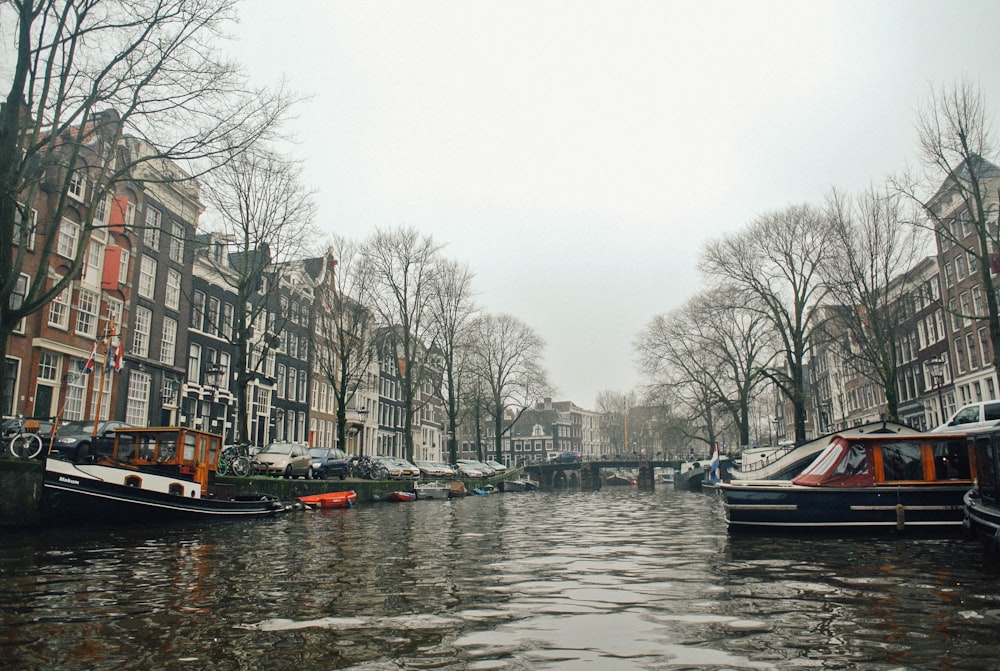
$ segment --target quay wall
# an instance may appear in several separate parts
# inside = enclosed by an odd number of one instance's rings
[[[220,490],[225,489],[238,495],[249,494],[267,494],[290,501],[299,496],[335,491],[355,490],[358,504],[380,501],[393,491],[413,491],[413,481],[375,481],[350,479],[316,480],[293,479],[259,476],[242,478],[216,477],[216,485]],[[38,461],[22,461],[4,458],[0,460],[0,529],[38,526],[41,522],[39,513],[42,485],[42,463]],[[466,489],[470,490],[483,483],[466,482]]]

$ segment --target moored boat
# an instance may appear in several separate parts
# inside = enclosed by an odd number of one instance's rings
[[[532,491],[538,489],[538,483],[532,480],[524,478],[526,479],[515,479],[503,480],[501,483],[501,488],[503,492],[526,491]]]
[[[725,513],[730,530],[785,529],[900,531],[904,529],[957,530],[962,525],[964,493],[972,486],[969,454],[963,435],[925,434],[900,435],[890,434],[833,436],[829,444],[801,474],[790,480],[720,482],[717,487],[724,500]]]
[[[76,523],[93,524],[149,523],[175,520],[224,519],[268,516],[287,509],[283,503],[268,495],[236,495],[231,486],[216,485],[213,481],[221,446],[221,436],[182,427],[118,429],[110,456],[102,456],[77,463],[51,456],[45,460],[40,513],[46,522],[56,524]]]
[[[637,484],[634,479],[618,474],[614,474],[604,479],[604,485],[609,486],[627,486]]]
[[[348,508],[353,507],[357,498],[356,491],[350,490],[348,491],[340,491],[297,497],[297,500],[309,506],[322,509],[337,508]]]
[[[675,472],[673,482],[675,490],[682,491],[700,491],[705,480],[706,476],[706,469],[700,461],[682,463],[679,471]]]
[[[451,488],[447,483],[439,482],[426,482],[414,485],[414,492],[418,499],[446,499],[450,498],[451,492]]]
[[[966,536],[982,540],[989,551],[995,554],[1000,553],[1000,487],[998,487],[998,465],[1000,465],[1000,431],[994,429],[969,431],[968,443],[973,455],[975,476],[971,487],[964,496],[964,509],[963,530]]]
[[[387,494],[386,500],[393,502],[411,502],[417,500],[417,495],[413,492],[395,491]]]

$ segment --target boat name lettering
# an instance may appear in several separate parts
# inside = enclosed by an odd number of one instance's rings
[[[58,481],[66,483],[75,485],[79,485],[80,481],[76,479],[71,478],[64,476],[59,476]]]

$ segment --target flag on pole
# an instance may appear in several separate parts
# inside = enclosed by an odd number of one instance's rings
[[[715,444],[711,460],[710,472],[711,482],[714,484],[719,482],[720,478],[720,461],[718,444]]]
[[[120,335],[114,352],[114,365],[115,371],[120,373],[123,367],[123,345],[122,338]]]
[[[88,375],[92,373],[95,367],[96,362],[97,346],[97,342],[95,341],[92,348],[89,358],[85,366],[84,372]]]

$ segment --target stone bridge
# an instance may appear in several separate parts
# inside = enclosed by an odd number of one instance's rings
[[[543,488],[550,488],[568,486],[578,486],[584,489],[600,489],[606,476],[622,471],[638,472],[637,483],[640,487],[653,487],[655,482],[654,468],[679,468],[679,462],[662,460],[610,459],[591,460],[571,462],[553,462],[538,464],[531,464],[524,467],[524,471]]]

